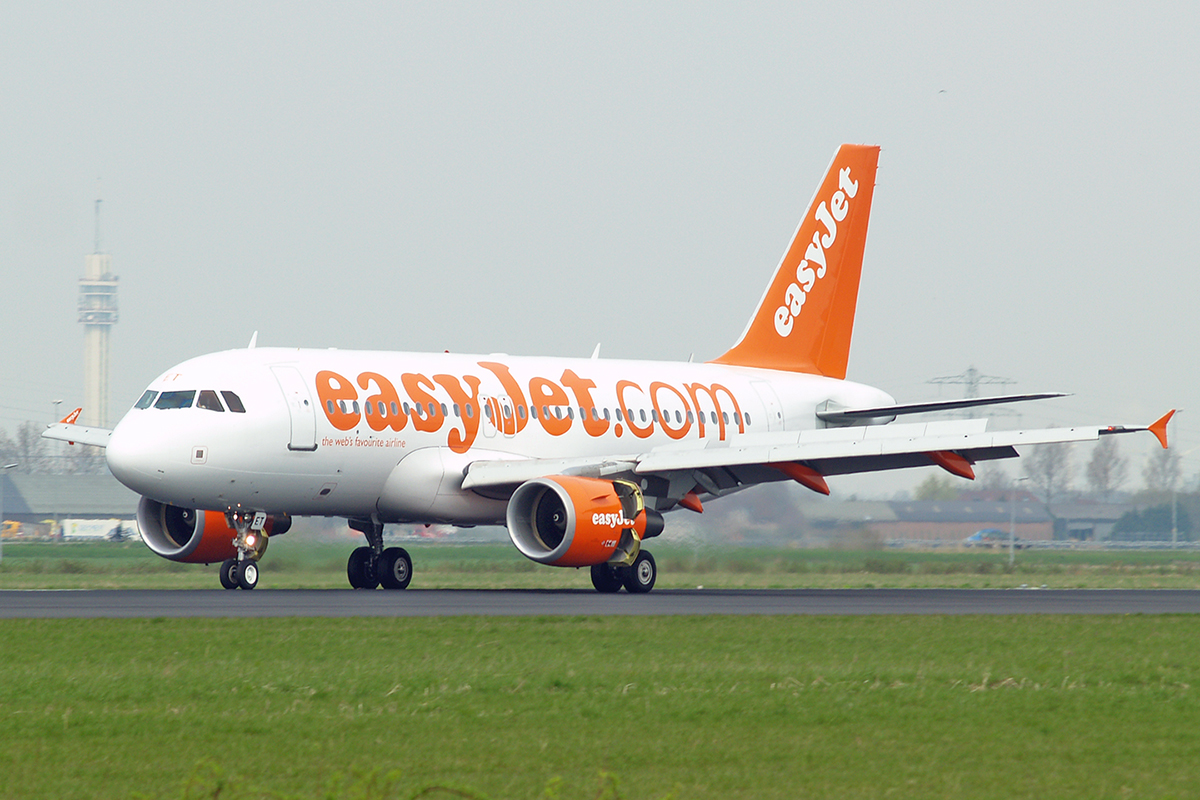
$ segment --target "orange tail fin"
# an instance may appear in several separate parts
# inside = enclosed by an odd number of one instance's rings
[[[874,188],[879,146],[847,145],[840,146],[773,278],[740,340],[727,352],[715,359],[715,363],[819,374],[840,379],[845,378],[871,202]]]

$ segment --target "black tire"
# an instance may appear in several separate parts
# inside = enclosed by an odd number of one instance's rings
[[[412,578],[412,559],[404,548],[392,547],[384,550],[378,562],[376,573],[379,582],[385,590],[402,590],[407,588]]]
[[[651,554],[643,549],[625,574],[624,581],[625,588],[631,593],[636,594],[648,593],[652,590],[656,582],[657,573],[656,564]]]
[[[592,565],[590,569],[593,586],[599,593],[615,593],[620,591],[624,583],[622,571],[606,563],[602,564]]]
[[[227,590],[233,590],[238,588],[238,560],[230,558],[221,563],[219,573],[219,577],[222,587]]]
[[[368,547],[359,547],[352,552],[347,562],[347,577],[352,588],[359,589],[375,589],[378,585],[378,579],[375,574],[374,567],[374,556],[372,550]]]
[[[244,590],[252,590],[257,586],[259,575],[259,569],[257,563],[252,560],[244,560],[237,565],[237,578],[238,586]]]

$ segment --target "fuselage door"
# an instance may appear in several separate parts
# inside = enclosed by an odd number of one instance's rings
[[[479,400],[484,416],[481,425],[485,437],[490,438],[495,436],[498,431],[506,437],[513,437],[516,432],[516,421],[514,405],[512,399],[507,396],[481,396]]]
[[[308,388],[300,373],[294,366],[272,366],[271,370],[280,386],[288,406],[290,417],[290,440],[287,449],[295,451],[313,451],[317,449],[315,428],[316,424],[315,411]]]

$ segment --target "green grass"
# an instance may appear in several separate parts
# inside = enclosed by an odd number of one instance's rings
[[[815,588],[896,587],[1005,588],[1024,584],[1057,588],[1200,588],[1200,551],[1022,551],[1012,569],[1004,552],[810,550],[786,548],[690,546],[653,541],[646,546],[658,560],[660,588]],[[173,563],[157,557],[139,543],[49,544],[6,544],[0,570],[0,589],[131,588],[214,588],[217,568]],[[408,546],[415,564],[414,588],[590,588],[588,571],[541,567],[523,558],[508,544],[455,545],[418,543]],[[286,538],[272,544],[262,562],[262,588],[346,588],[345,562],[356,541],[334,544]]]
[[[1200,749],[1200,617],[1027,617],[372,619],[350,620],[45,620],[0,622],[0,797],[9,798],[152,797],[410,797],[431,786],[455,786],[488,798],[702,798],[1033,797],[1195,797],[1195,756]]]

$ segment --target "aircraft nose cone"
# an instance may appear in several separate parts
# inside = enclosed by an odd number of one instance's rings
[[[156,465],[152,450],[143,437],[138,436],[126,427],[119,425],[113,432],[106,449],[106,458],[109,469],[119,482],[134,491],[143,494],[148,494],[163,479],[163,472]]]

